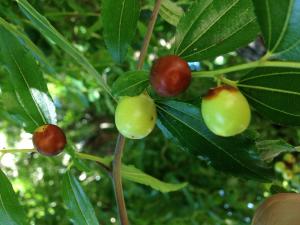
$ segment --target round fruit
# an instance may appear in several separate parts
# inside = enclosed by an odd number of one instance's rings
[[[285,171],[286,167],[285,163],[281,161],[279,161],[275,163],[275,171],[280,172],[278,173],[283,173]]]
[[[58,154],[62,152],[67,142],[66,137],[62,129],[55,125],[50,124],[46,124],[37,128],[34,132],[33,137],[33,143],[38,152],[39,152],[44,155],[51,156],[57,155]]]
[[[189,86],[191,79],[191,72],[189,67],[186,61],[182,60],[180,57],[171,55],[172,56],[168,56],[162,57],[155,61],[152,67],[151,72],[150,80],[151,84],[158,95],[165,97],[170,97],[175,96],[181,93],[186,90]]]
[[[116,109],[115,117],[115,121],[117,128],[122,135],[128,138],[135,139],[139,139],[143,138],[149,134],[153,129],[155,125],[157,116],[156,111],[156,107],[154,102],[148,95],[142,94],[141,95],[132,97],[124,97],[120,100]]]
[[[294,155],[290,153],[286,153],[283,158],[284,161],[290,164],[292,164],[296,163],[296,159]]]
[[[250,122],[251,117],[251,113],[249,105],[246,99],[238,89],[230,86],[221,86],[210,90],[207,95],[203,99],[201,109],[203,118],[205,123],[210,130],[217,135],[227,137],[236,135],[244,131],[248,126]]]
[[[300,215],[299,211],[300,207],[300,194],[292,193],[279,193],[281,194],[276,194],[270,197],[261,205],[260,205],[256,211],[252,221],[252,225],[298,225],[300,220]]]

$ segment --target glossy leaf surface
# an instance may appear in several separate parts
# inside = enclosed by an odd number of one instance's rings
[[[182,18],[179,23],[177,28],[175,48],[175,54],[180,56],[189,61],[211,58],[232,51],[249,43],[255,38],[259,31],[251,0],[197,0],[191,7]]]
[[[266,44],[270,54],[277,58],[298,61],[300,60],[300,31],[299,27],[300,15],[300,0],[285,0],[281,1],[273,0],[253,0],[255,10],[264,38]]]
[[[97,71],[90,63],[81,53],[81,52],[71,45],[50,23],[47,19],[38,12],[25,0],[16,0],[19,6],[28,19],[32,22],[36,29],[38,29],[52,44],[55,43],[69,55],[75,59],[77,63],[83,67],[86,71],[96,79],[98,83],[106,92],[110,94],[110,89]]]
[[[135,96],[141,94],[149,85],[149,72],[145,71],[131,71],[133,72],[128,72],[119,77],[114,83],[112,87],[112,91],[113,95],[120,96]]]
[[[20,43],[16,36],[9,31],[5,27],[0,27],[0,61],[3,66],[3,70],[0,82],[2,93],[1,100],[7,112],[13,115],[15,120],[22,124],[27,131],[32,132],[41,125],[49,123],[56,124],[56,116],[55,107],[50,96],[44,79],[39,67],[31,53],[22,45]]]
[[[300,80],[300,69],[284,67],[261,67],[263,68],[258,68],[250,72],[240,80],[238,86],[243,93],[248,99],[250,104],[260,113],[264,115],[268,118],[277,123],[289,125],[300,125],[300,88],[299,84]]]
[[[64,175],[63,179],[62,192],[64,201],[68,209],[68,214],[70,218],[70,219],[74,225],[98,225],[99,223],[97,220],[95,212],[87,196],[83,190],[80,184],[73,175],[69,172],[68,172]]]
[[[0,220],[0,224],[11,225],[28,225],[27,221],[26,220],[25,213],[21,207],[19,203],[16,195],[11,184],[5,174],[0,170]]]
[[[105,42],[114,60],[118,63],[122,62],[126,56],[128,48],[132,40],[135,35],[140,9],[140,2],[137,0],[113,0],[115,1],[107,0],[103,0],[102,11],[102,16],[104,31],[104,36]]]
[[[0,26],[4,27],[6,29],[16,36],[21,44],[25,46],[31,53],[36,60],[40,62],[42,66],[46,71],[50,73],[54,73],[54,68],[52,67],[43,53],[25,34],[17,29],[15,26],[7,22],[0,17]]]
[[[258,156],[256,150],[254,141],[242,135],[228,138],[224,138],[214,135],[205,125],[200,112],[199,108],[189,104],[175,101],[158,102],[158,113],[159,119],[158,126],[166,137],[177,142],[183,149],[192,153],[210,164],[217,169],[234,175],[252,179],[260,180],[266,182],[270,181],[273,175],[272,169],[267,166]]]

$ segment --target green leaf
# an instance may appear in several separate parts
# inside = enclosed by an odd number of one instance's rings
[[[0,224],[7,225],[28,225],[26,218],[25,213],[19,202],[11,184],[5,174],[0,169],[0,220]]]
[[[210,58],[232,51],[249,43],[256,37],[259,31],[251,0],[197,0],[191,7],[189,11],[183,16],[179,23],[177,28],[175,48],[175,54],[180,56],[187,60],[198,60]]]
[[[289,125],[300,125],[300,88],[299,84],[300,80],[300,69],[284,67],[262,67],[251,71],[239,81],[238,86],[243,93],[247,98],[251,104],[257,111],[273,121],[277,123]]]
[[[17,37],[20,43],[21,44],[25,46],[31,53],[36,60],[40,62],[44,69],[49,73],[54,73],[54,69],[50,64],[44,54],[28,37],[23,33],[17,29],[17,27],[7,22],[0,17],[0,26],[2,26],[7,30],[9,31]]]
[[[260,141],[256,143],[257,148],[260,155],[263,161],[269,162],[273,161],[274,158],[283,153],[288,152],[292,152],[299,151],[299,149],[298,149],[284,141],[285,140],[263,140],[265,141]]]
[[[93,75],[97,82],[102,87],[104,91],[111,95],[110,89],[101,76],[97,71],[81,53],[74,47],[51,25],[47,19],[40,14],[25,0],[16,0],[18,4],[22,11],[38,30],[49,40],[51,44],[55,43],[68,54],[75,59],[77,63],[83,67],[89,74]]]
[[[64,201],[68,209],[68,214],[70,217],[70,219],[74,225],[98,225],[99,223],[96,216],[95,212],[87,196],[83,190],[79,183],[73,175],[69,172],[67,172],[64,176],[63,178],[62,191]]]
[[[183,188],[188,184],[186,183],[174,184],[163,182],[157,179],[130,165],[130,166],[122,164],[121,170],[121,174],[123,178],[128,180],[134,182],[152,187],[154,189],[163,192],[168,192],[175,191],[179,190]],[[104,158],[97,156],[97,157],[82,153],[76,153],[77,156],[82,159],[86,159],[90,160],[95,161],[108,168],[111,168],[112,160],[113,162],[113,157],[104,157]]]
[[[300,15],[300,0],[286,0],[282,1],[270,0],[253,0],[254,5],[256,14],[263,34],[264,39],[270,54],[277,58],[298,61],[300,60],[300,31],[299,27]]]
[[[272,185],[270,188],[270,193],[273,195],[281,193],[295,193],[297,192],[291,191],[290,191],[281,186],[276,185]]]
[[[121,63],[126,56],[128,48],[131,42],[135,35],[140,9],[140,4],[138,0],[113,0],[115,1],[107,0],[102,0],[102,15],[104,31],[104,39],[107,46],[113,58],[117,63]]]
[[[179,21],[183,15],[184,12],[182,8],[177,5],[176,3],[169,0],[163,0],[159,12],[161,17],[170,24],[174,26],[178,26],[176,25],[180,22]]]
[[[175,184],[163,182],[147,174],[131,165],[127,166],[128,165],[122,165],[121,172],[123,178],[134,182],[149,186],[154,189],[164,193],[167,192],[177,191],[187,186],[187,183],[183,183]]]
[[[198,0],[192,5],[190,9],[180,21],[177,28],[175,48],[175,53],[187,60],[197,60],[210,58],[232,51],[249,43],[258,35],[258,27],[254,13],[252,4],[250,0]]]
[[[114,83],[112,87],[112,91],[113,95],[120,96],[133,96],[141,94],[148,86],[149,84],[149,72],[145,71],[132,71],[126,73],[117,79]]]
[[[56,123],[56,116],[55,107],[50,96],[44,79],[39,67],[31,54],[19,41],[12,33],[5,28],[0,26],[0,61],[3,66],[5,74],[0,76],[0,84],[2,92],[1,100],[7,112],[15,116],[13,117],[21,123],[27,131],[32,132],[40,125],[49,123],[54,124]]]
[[[189,104],[175,101],[157,102],[159,120],[158,125],[166,137],[176,142],[184,149],[192,153],[198,157],[206,161],[218,170],[246,178],[259,180],[265,182],[269,182],[273,177],[273,170],[265,164],[258,156],[256,150],[254,141],[243,135],[227,138],[220,137],[213,134],[205,125],[199,108]]]

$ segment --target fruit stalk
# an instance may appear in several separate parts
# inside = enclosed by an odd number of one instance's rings
[[[113,170],[112,175],[114,188],[115,196],[117,204],[120,220],[121,224],[123,225],[127,225],[129,224],[128,219],[126,207],[124,197],[122,183],[121,172],[121,168],[122,154],[125,144],[125,138],[121,135],[119,135],[118,138],[115,150],[115,154],[113,162]]]
[[[115,150],[113,164],[113,172],[114,190],[115,192],[119,215],[121,225],[127,225],[129,224],[128,219],[125,201],[124,198],[122,183],[121,171],[122,157],[123,151],[125,144],[125,137],[120,134],[119,133],[118,138],[118,139]],[[148,47],[150,42],[154,27],[159,11],[162,1],[163,0],[157,0],[154,7],[148,26],[147,32],[142,46],[141,51],[138,62],[137,67],[138,70],[142,68],[143,66]]]

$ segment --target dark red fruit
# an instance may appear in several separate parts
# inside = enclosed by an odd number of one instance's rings
[[[33,135],[33,143],[38,152],[45,155],[49,156],[53,156],[58,154],[62,152],[67,142],[66,137],[62,129],[55,125],[50,124],[46,124],[36,129]]]
[[[183,92],[188,88],[191,81],[191,72],[189,67],[186,61],[177,56],[172,55],[170,56],[166,56],[162,57],[155,61],[152,67],[150,81],[154,89],[158,95],[165,97],[170,97],[175,96]]]

